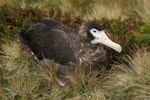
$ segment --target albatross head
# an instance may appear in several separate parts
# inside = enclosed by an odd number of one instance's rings
[[[120,53],[122,50],[121,46],[118,44],[114,42],[110,39],[109,38],[106,34],[106,33],[103,27],[97,23],[93,22],[88,22],[84,23],[80,29],[79,34],[81,38],[87,39],[90,43],[94,45],[97,44],[102,44],[111,48],[116,51]],[[82,29],[82,31],[85,30],[85,32],[80,33]]]

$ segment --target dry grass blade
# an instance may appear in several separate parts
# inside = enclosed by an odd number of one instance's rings
[[[37,91],[39,87],[40,84],[39,79],[37,73],[37,69],[36,71],[34,67],[37,66],[33,60],[32,58],[31,60],[31,55],[28,55],[27,52],[22,52],[22,48],[20,44],[18,42],[14,41],[9,43],[1,45],[2,52],[1,50],[2,55],[0,58],[2,61],[2,79],[1,83],[2,87],[2,90],[4,93],[2,97],[4,100],[4,98],[11,99],[15,99],[19,98],[25,100],[32,98],[35,98],[37,94],[38,93]],[[32,73],[29,72],[32,71]],[[33,94],[32,96],[30,95]],[[35,96],[33,96],[34,94]]]
[[[95,3],[93,7],[92,8],[92,13],[88,13],[85,17],[84,19],[87,20],[91,20],[95,19],[99,20],[103,18],[112,19],[116,19],[120,18],[123,19],[127,17],[124,13],[124,9],[123,7],[125,6],[121,6],[125,3],[124,2],[123,0],[116,0],[112,1],[108,0],[102,1],[104,0],[95,0]]]
[[[42,76],[43,78],[44,79],[48,82],[49,86],[57,85],[58,83],[57,84],[58,80],[57,82],[58,77],[57,79],[58,75],[56,72],[57,68],[57,64],[50,60],[46,59],[45,59],[39,63],[41,63],[40,66],[41,64],[40,68],[41,66],[40,71],[41,78]]]
[[[122,69],[120,70],[116,70],[114,74],[112,74],[116,77],[112,77],[109,81],[112,86],[110,86],[110,88],[115,89],[112,91],[116,91],[114,92],[115,94],[114,99],[118,98],[122,99],[123,98],[129,98],[129,96],[131,100],[140,99],[149,99],[150,97],[149,89],[150,85],[149,83],[150,81],[149,75],[150,67],[150,52],[147,51],[146,48],[142,49],[141,49],[135,52],[132,58],[130,56],[128,62],[129,62],[129,66],[125,65],[127,64],[120,65],[123,67],[117,66],[117,67]],[[112,85],[113,86],[115,87],[113,88]]]
[[[137,13],[141,18],[144,22],[150,25],[150,8],[149,3],[150,5],[150,0],[137,0],[137,3],[135,3],[135,10]]]
[[[145,47],[144,49],[136,51],[134,54],[134,57],[132,58],[130,58],[130,65],[135,71],[142,79],[144,82],[149,83],[147,82],[145,81],[150,81],[150,76],[149,78],[150,75],[149,71],[150,73],[150,53],[148,52],[147,51]]]
[[[60,2],[62,3],[59,5],[62,12],[64,13],[68,13],[72,14],[72,15],[77,17],[78,16],[84,16],[86,12],[90,12],[91,8],[90,10],[90,6],[94,3],[93,2],[92,0],[75,0],[77,1],[73,0],[61,0]]]

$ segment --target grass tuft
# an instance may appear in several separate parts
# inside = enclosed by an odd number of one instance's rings
[[[88,13],[85,17],[84,19],[87,20],[91,20],[95,19],[99,20],[103,18],[112,19],[117,19],[122,18],[122,19],[126,18],[126,17],[123,10],[124,10],[122,4],[123,4],[125,3],[121,0],[117,0],[113,1],[108,0],[102,1],[104,0],[97,0],[97,1],[95,0],[95,2],[93,6],[92,7],[92,13]]]
[[[135,10],[137,13],[141,18],[143,21],[144,22],[150,25],[150,6],[149,5],[150,4],[150,1],[149,0],[144,0],[144,1],[143,0],[137,0],[137,3],[135,4],[136,7],[135,7]],[[137,4],[137,5],[136,5]]]
[[[9,43],[1,46],[2,52],[1,50],[2,55],[0,58],[1,58],[2,64],[2,78],[1,82],[2,90],[4,94],[0,97],[3,98],[3,99],[7,97],[7,99],[22,99],[26,100],[29,99],[34,98],[34,94],[36,98],[36,96],[38,92],[38,87],[40,84],[37,73],[37,69],[36,71],[34,67],[35,62],[33,60],[30,55],[27,54],[27,52],[22,52],[22,50],[21,45],[17,42],[14,41],[14,42]],[[32,70],[32,74],[31,72]]]
[[[118,100],[120,99],[124,100],[128,98],[132,99],[130,100],[134,100],[139,99],[137,100],[144,99],[148,99],[150,98],[149,89],[150,83],[149,85],[150,78],[147,76],[149,76],[150,64],[149,59],[150,61],[150,53],[145,49],[140,49],[134,53],[133,57],[129,57],[128,64],[129,62],[129,66],[128,66],[125,64],[117,66],[120,70],[116,70],[114,74],[115,77],[111,78],[112,81],[110,81],[112,85],[111,88],[112,89],[114,93],[114,97],[113,98]]]

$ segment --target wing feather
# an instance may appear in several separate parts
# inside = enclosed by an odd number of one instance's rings
[[[56,62],[61,64],[65,64],[70,62],[74,62],[76,61],[77,49],[74,49],[77,47],[78,49],[78,46],[75,47],[75,43],[76,44],[80,45],[79,44],[74,42],[75,38],[73,41],[72,39],[76,37],[74,35],[71,39],[70,36],[70,35],[60,28],[52,27],[49,26],[45,24],[40,22],[37,22],[30,25],[26,28],[24,29],[19,33],[20,39],[24,41],[23,44],[27,46],[35,55],[39,60],[42,60],[44,58],[52,59]],[[71,32],[70,34],[72,34]]]

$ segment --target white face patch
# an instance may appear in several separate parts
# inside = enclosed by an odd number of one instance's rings
[[[103,35],[104,33],[105,35],[105,31],[103,30],[100,31],[94,28],[93,27],[90,31],[90,32],[93,36],[94,37],[96,38],[90,42],[93,44],[101,43],[100,42]]]
[[[92,28],[90,31],[90,32],[95,38],[98,37],[98,36],[100,32],[101,31],[99,31],[96,29]]]
[[[94,40],[91,41],[92,44],[96,44],[100,43],[109,47],[113,49],[118,52],[121,52],[122,49],[120,45],[110,40],[108,36],[106,34],[104,30],[102,30],[100,31],[94,28],[93,27],[90,31],[90,32],[93,36],[94,38],[95,36]]]

